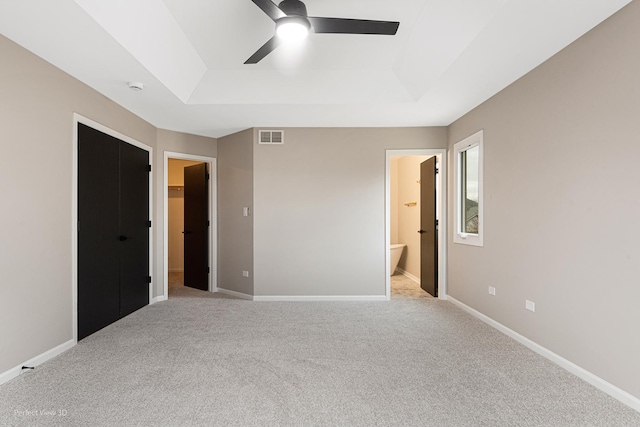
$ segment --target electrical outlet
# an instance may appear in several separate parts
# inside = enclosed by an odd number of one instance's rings
[[[243,270],[242,272],[242,276],[245,277],[249,277],[249,271]]]
[[[489,286],[488,290],[489,294],[494,296],[496,295],[496,291],[495,287]]]
[[[534,302],[527,300],[526,299],[525,308],[530,311],[535,312],[535,302]]]

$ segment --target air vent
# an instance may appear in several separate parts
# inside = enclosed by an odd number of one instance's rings
[[[284,144],[284,132],[281,130],[259,130],[258,143],[261,144]]]

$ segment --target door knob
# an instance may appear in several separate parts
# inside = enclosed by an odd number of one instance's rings
[[[427,232],[424,230],[418,230],[418,233],[422,234]]]
[[[190,234],[191,232],[187,230],[186,230],[181,233],[183,234]]]
[[[123,235],[120,235],[119,237],[119,241],[123,241],[127,240],[127,236]]]

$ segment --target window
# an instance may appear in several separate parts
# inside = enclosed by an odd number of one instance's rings
[[[464,244],[479,246],[483,246],[483,131],[479,131],[454,145],[455,211],[456,217],[454,235],[454,242]]]

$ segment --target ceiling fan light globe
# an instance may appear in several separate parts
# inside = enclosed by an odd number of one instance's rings
[[[305,39],[308,34],[310,26],[307,20],[301,17],[295,17],[289,16],[278,20],[276,27],[276,33],[278,37],[286,41],[299,41]]]

